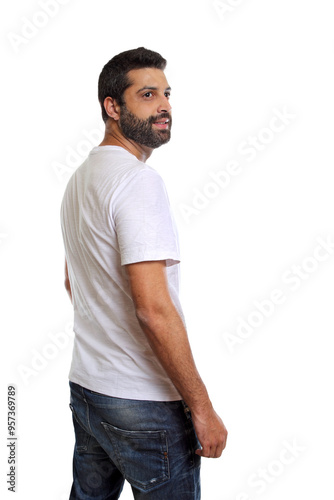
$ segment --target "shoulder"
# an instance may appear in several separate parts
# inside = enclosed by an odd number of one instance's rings
[[[148,193],[152,196],[155,192],[166,195],[166,189],[165,184],[160,174],[155,169],[144,163],[138,160],[134,160],[131,164],[128,164],[121,181],[120,186],[121,191],[132,193],[137,197],[141,197]]]

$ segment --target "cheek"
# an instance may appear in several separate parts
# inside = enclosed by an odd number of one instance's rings
[[[142,112],[144,111],[136,113],[137,117],[142,121],[148,121],[150,118],[154,113],[150,112]]]
[[[152,116],[155,116],[157,113],[153,103],[149,102],[145,102],[141,103],[135,103],[132,109],[131,110],[138,118],[142,120],[146,120]]]

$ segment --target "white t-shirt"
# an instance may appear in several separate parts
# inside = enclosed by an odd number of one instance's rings
[[[182,312],[178,296],[180,259],[177,230],[170,210],[169,201],[163,181],[158,173],[121,147],[113,146],[101,146],[93,149],[86,160],[73,174],[66,188],[61,209],[61,223],[74,308],[74,328],[75,336],[72,362],[69,376],[70,380],[86,388],[114,397],[130,399],[166,401],[181,400],[180,395],[153,352],[137,320],[128,280],[124,265],[141,261],[166,260],[168,284],[171,297],[182,318]]]

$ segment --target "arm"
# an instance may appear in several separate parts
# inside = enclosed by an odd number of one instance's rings
[[[69,295],[71,301],[72,303],[72,295],[69,278],[68,273],[68,271],[67,262],[65,258],[65,283],[64,281],[65,288],[67,291]]]
[[[213,408],[205,386],[196,368],[184,324],[171,299],[169,294],[165,271],[165,261],[154,261],[134,263],[126,266],[130,282],[132,296],[138,320],[154,352],[177,389],[191,410],[194,426],[203,450],[197,450],[196,453],[204,457],[219,457],[226,445],[227,431],[222,421],[216,413]]]

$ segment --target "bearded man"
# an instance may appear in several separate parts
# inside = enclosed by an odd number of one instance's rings
[[[118,54],[105,65],[99,77],[98,92],[105,128],[105,136],[101,144],[93,149],[84,163],[75,171],[66,188],[61,209],[61,223],[65,249],[65,285],[74,306],[74,348],[70,372],[71,406],[76,441],[73,462],[73,481],[70,500],[110,500],[119,498],[126,479],[130,484],[136,500],[198,500],[200,496],[200,457],[219,457],[226,445],[227,431],[221,419],[215,412],[193,359],[178,294],[180,257],[177,231],[163,180],[146,162],[153,150],[170,141],[172,121],[170,99],[171,90],[164,72],[166,61],[160,54],[141,47]]]

